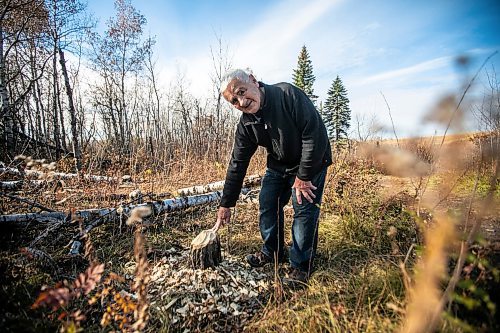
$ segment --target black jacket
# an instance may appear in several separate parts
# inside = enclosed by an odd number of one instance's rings
[[[267,167],[288,174],[295,175],[302,180],[307,181],[312,179],[322,168],[332,164],[332,153],[325,126],[318,112],[310,100],[301,89],[287,83],[280,83],[273,85],[267,85],[259,82],[260,87],[263,87],[265,95],[263,105],[256,116],[251,114],[242,114],[235,133],[235,140],[231,159],[228,168],[220,206],[225,207],[233,207],[237,201],[250,160],[259,145],[267,148]]]

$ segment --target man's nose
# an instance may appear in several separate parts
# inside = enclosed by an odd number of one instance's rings
[[[243,96],[239,96],[237,97],[239,106],[243,107],[244,106],[245,98]]]

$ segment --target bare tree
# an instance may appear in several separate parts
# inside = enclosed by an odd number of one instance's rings
[[[51,0],[48,9],[53,52],[54,90],[54,108],[59,108],[61,128],[62,130],[62,144],[66,150],[66,136],[64,128],[64,114],[61,105],[60,92],[56,62],[58,55],[64,82],[67,98],[67,103],[70,119],[72,148],[75,158],[75,164],[77,171],[81,170],[81,161],[82,155],[80,147],[76,110],[74,103],[73,92],[66,63],[65,50],[73,51],[78,49],[73,46],[83,34],[96,24],[85,14],[86,5],[79,0]]]
[[[230,109],[222,100],[221,89],[222,81],[224,73],[230,69],[232,61],[229,56],[229,49],[227,45],[225,45],[221,37],[216,35],[216,43],[215,47],[210,47],[213,68],[210,76],[212,84],[213,94],[212,98],[214,102],[215,126],[212,128],[215,130],[214,137],[210,138],[214,143],[216,147],[222,146],[222,142],[228,135],[228,130],[232,131],[233,127],[228,124],[232,123],[229,120]],[[222,161],[221,151],[219,148],[214,150],[216,161]],[[211,127],[206,129],[210,131]]]
[[[485,71],[487,84],[484,90],[483,97],[480,102],[473,106],[472,110],[475,117],[476,117],[478,128],[482,133],[476,136],[476,142],[480,149],[483,161],[489,162],[492,166],[495,162],[495,158],[500,152],[500,81],[497,77],[494,66],[491,71]]]
[[[373,114],[368,117],[364,114],[363,115],[355,114],[356,131],[356,135],[359,141],[364,142],[375,139],[379,136],[384,129],[384,126],[380,123],[375,114]]]
[[[129,120],[133,118],[129,113],[129,101],[127,97],[128,87],[127,83],[132,74],[140,72],[143,67],[148,48],[153,44],[142,42],[142,31],[147,19],[132,6],[128,0],[115,0],[116,15],[107,22],[108,27],[103,37],[94,34],[95,44],[93,66],[104,82],[97,89],[101,95],[94,103],[102,110],[104,121],[111,121],[116,138],[124,151],[128,151],[131,137]]]
[[[21,52],[21,47],[26,47],[34,43],[33,39],[37,38],[46,28],[46,9],[42,0],[5,0],[0,3],[0,89],[1,109],[0,114],[2,121],[2,125],[3,134],[2,138],[3,144],[3,151],[11,157],[16,148],[16,140],[15,135],[19,132],[20,122],[15,120],[20,118],[16,111],[16,107],[25,101],[34,83],[39,77],[26,82],[24,74],[27,62],[20,58],[25,54]]]

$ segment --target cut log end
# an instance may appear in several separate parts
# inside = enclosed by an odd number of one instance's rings
[[[211,230],[204,230],[192,241],[191,246],[190,258],[191,264],[194,269],[205,269],[211,267],[217,266],[222,260],[220,239],[217,233]]]

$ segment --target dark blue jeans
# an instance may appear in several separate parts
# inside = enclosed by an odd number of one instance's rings
[[[282,173],[271,169],[267,169],[262,184],[259,200],[260,205],[259,214],[259,220],[260,230],[264,243],[262,247],[262,252],[271,257],[280,260],[284,254],[284,215],[283,208],[288,202],[291,196],[294,210],[294,214],[292,228],[292,239],[293,243],[289,253],[290,261],[291,266],[306,272],[311,272],[316,250],[318,238],[318,219],[320,211],[320,206],[326,175],[327,169],[326,167],[312,178],[312,183],[318,188],[313,191],[316,196],[313,203],[308,202],[305,198],[302,198],[302,204],[298,204],[295,191],[292,187],[295,180],[295,176]]]

